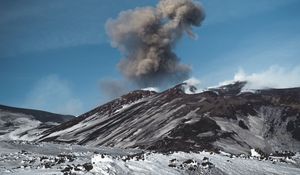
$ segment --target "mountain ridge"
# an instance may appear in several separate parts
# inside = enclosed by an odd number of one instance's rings
[[[14,111],[20,113],[31,115],[35,117],[40,121],[44,122],[52,120],[53,118],[51,117],[57,117],[53,119],[59,120],[61,120],[61,122],[65,122],[65,121],[75,117],[76,116],[71,115],[61,114],[54,113],[41,110],[25,108],[14,107],[0,104],[0,110],[5,111]]]
[[[191,94],[186,94],[184,84],[180,84],[162,92],[158,93],[151,91],[135,91],[121,97],[94,109],[66,123],[57,126],[45,131],[39,141],[48,141],[72,143],[81,145],[102,146],[108,146],[124,148],[141,148],[164,152],[169,151],[198,151],[205,150],[216,151],[220,150],[232,153],[248,153],[251,148],[257,148],[268,153],[281,150],[300,151],[300,140],[298,136],[300,132],[300,88],[278,89],[269,89],[257,90],[254,92],[241,92],[246,82],[235,82],[235,83],[217,88],[213,88],[199,93]]]
[[[64,115],[38,110],[21,108],[13,107],[2,105],[0,105],[0,140],[28,140],[33,141],[39,137],[40,133],[52,127],[65,122],[75,117],[71,115]]]

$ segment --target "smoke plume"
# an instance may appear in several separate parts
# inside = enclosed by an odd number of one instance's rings
[[[161,0],[156,7],[147,7],[137,8],[133,10],[124,11],[120,13],[117,19],[109,19],[106,25],[107,32],[111,39],[112,46],[119,49],[125,58],[121,60],[118,66],[120,70],[126,78],[137,83],[140,87],[157,86],[161,86],[167,82],[176,83],[181,82],[188,78],[191,68],[184,64],[180,63],[180,60],[174,52],[173,49],[176,43],[182,36],[185,33],[193,38],[195,37],[192,31],[192,26],[200,26],[205,16],[201,5],[192,0]]]

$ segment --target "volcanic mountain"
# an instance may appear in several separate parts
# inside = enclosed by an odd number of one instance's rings
[[[92,110],[82,115],[67,122],[54,127],[44,132],[38,141],[47,141],[71,143],[83,145],[100,146],[107,146],[125,148],[140,148],[165,152],[170,151],[199,151],[203,150],[216,151],[220,150],[236,154],[245,153],[249,153],[250,149],[255,148],[267,153],[278,151],[300,151],[300,88],[278,89],[268,89],[245,91],[246,82],[235,82],[235,83],[215,88],[208,89],[199,93],[185,93],[188,92],[195,92],[196,88],[184,83],[159,93],[152,91],[146,91],[140,90],[132,92]]]
[[[62,115],[38,110],[18,108],[0,105],[0,140],[35,140],[40,133],[52,127],[65,122],[75,117],[74,116],[68,115]]]

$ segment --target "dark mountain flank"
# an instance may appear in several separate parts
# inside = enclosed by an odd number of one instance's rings
[[[159,93],[151,91],[135,91],[130,93],[92,110],[74,119],[45,131],[39,141],[48,141],[72,143],[84,145],[91,145],[95,146],[99,145],[126,148],[140,148],[165,152],[170,151],[196,151],[205,150],[216,151],[221,150],[233,153],[248,153],[251,148],[257,148],[267,153],[286,150],[293,151],[300,151],[300,88],[280,89],[269,89],[250,91],[244,91],[243,88],[247,82],[236,82],[236,83],[216,88],[209,89],[200,93],[189,94],[185,93],[186,88],[195,91],[195,87],[182,84],[176,86],[163,92]]]
[[[11,107],[3,105],[0,105],[0,110],[3,111],[11,112],[15,113],[19,113],[32,116],[35,119],[42,122],[57,122],[62,123],[67,121],[75,117],[76,116],[71,115],[67,115],[57,114],[49,112],[38,110],[21,108]]]

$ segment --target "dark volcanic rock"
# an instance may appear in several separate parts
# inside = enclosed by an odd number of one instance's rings
[[[76,116],[68,115],[64,115],[47,112],[38,110],[30,109],[18,108],[1,105],[0,106],[0,111],[10,112],[19,114],[23,114],[32,116],[35,119],[42,122],[55,122],[62,123],[74,118]]]
[[[247,125],[241,120],[240,119],[239,123],[238,123],[241,128],[245,129],[249,129]]]
[[[222,150],[233,153],[249,153],[251,148],[258,148],[265,152],[271,152],[283,150],[300,151],[299,137],[300,127],[300,88],[284,89],[272,89],[258,90],[254,93],[241,91],[246,82],[235,82],[237,83],[218,88],[210,89],[201,93],[193,94],[186,94],[185,91],[187,84],[181,84],[160,93],[148,91],[135,91],[110,102],[82,115],[75,119],[46,131],[40,141],[48,141],[74,143],[88,145],[97,145],[112,146],[126,148],[132,148],[136,147],[165,152],[172,151],[195,151],[208,150],[215,151]]]

